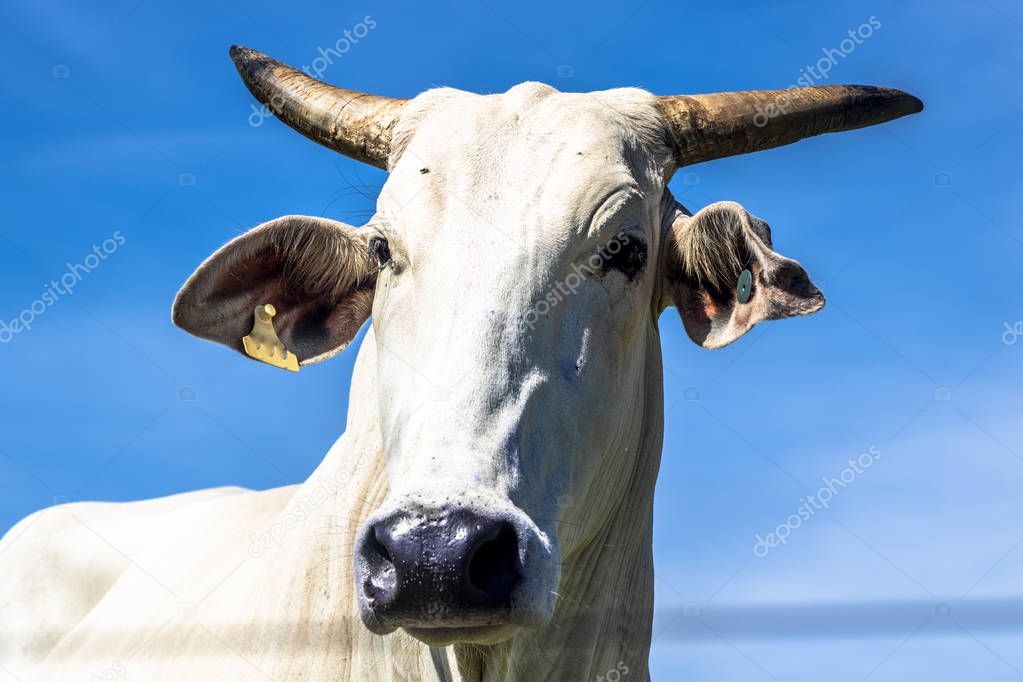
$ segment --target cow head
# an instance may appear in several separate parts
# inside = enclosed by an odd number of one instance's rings
[[[551,619],[562,562],[584,550],[600,520],[612,518],[636,485],[639,452],[660,445],[661,382],[657,322],[664,307],[675,306],[691,339],[712,349],[734,341],[759,321],[813,313],[824,301],[799,264],[774,253],[768,226],[736,203],[715,203],[692,216],[671,197],[666,184],[680,165],[786,144],[810,135],[868,125],[920,110],[919,101],[899,91],[846,86],[661,98],[634,88],[572,95],[538,84],[525,84],[491,97],[440,88],[405,102],[330,87],[249,49],[233,48],[231,53],[250,90],[285,122],[323,145],[390,171],[373,218],[361,230],[322,218],[288,216],[258,227],[213,254],[182,288],[174,307],[174,321],[191,333],[241,350],[257,304],[273,303],[278,335],[304,365],[326,359],[346,346],[371,314],[377,348],[376,387],[382,440],[388,463],[389,499],[365,522],[355,546],[355,576],[363,621],[378,634],[402,627],[428,643],[494,642]]]

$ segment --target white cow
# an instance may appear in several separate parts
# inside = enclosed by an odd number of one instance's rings
[[[652,504],[663,434],[659,314],[674,305],[694,342],[713,349],[731,342],[763,320],[813,313],[824,301],[798,264],[773,252],[768,226],[735,203],[714,204],[691,216],[666,190],[673,172],[684,164],[781,145],[811,135],[869,125],[921,110],[919,100],[898,91],[852,85],[661,98],[633,88],[575,95],[530,82],[491,97],[438,88],[405,102],[326,86],[255,51],[232,47],[232,56],[249,89],[285,123],[335,150],[391,171],[371,221],[360,230],[322,218],[288,216],[264,224],[219,249],[186,283],[175,302],[174,321],[188,331],[242,351],[258,306],[274,305],[276,334],[304,365],[320,361],[343,349],[372,313],[373,323],[355,363],[347,430],[304,484],[261,492],[215,490],[132,504],[72,504],[41,511],[16,526],[0,544],[0,672],[15,680],[546,680],[647,679],[653,595]]]

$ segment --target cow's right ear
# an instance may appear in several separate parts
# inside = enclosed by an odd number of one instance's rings
[[[694,342],[706,348],[719,348],[736,340],[759,322],[811,314],[824,307],[824,298],[800,264],[773,251],[769,225],[735,202],[719,202],[706,207],[693,216],[681,212],[676,216],[667,239],[665,288],[681,317],[686,331]]]
[[[279,338],[303,365],[328,359],[348,345],[371,313],[377,266],[368,253],[366,236],[348,225],[318,217],[286,216],[261,225],[228,243],[208,258],[183,285],[174,302],[172,314],[174,323],[191,334],[223,344],[244,353],[242,338],[252,332],[256,305],[272,304],[278,313],[272,322]]]

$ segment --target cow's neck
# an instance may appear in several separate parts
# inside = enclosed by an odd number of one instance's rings
[[[505,643],[484,647],[457,645],[444,651],[432,650],[400,631],[381,639],[360,627],[349,630],[352,648],[384,655],[391,660],[399,651],[406,664],[426,680],[476,682],[595,680],[606,678],[613,669],[631,682],[644,682],[648,677],[647,666],[653,607],[652,502],[663,437],[663,407],[660,347],[656,330],[650,331],[645,376],[645,404],[635,406],[643,422],[630,479],[615,491],[619,499],[614,513],[602,522],[584,546],[564,557],[555,618],[544,628],[523,632]],[[344,537],[354,543],[354,532],[386,497],[387,485],[377,420],[369,418],[370,405],[359,405],[354,401],[375,401],[375,341],[371,332],[365,339],[355,371],[345,448],[334,449],[316,473],[325,476],[338,467],[355,468],[359,481],[352,481],[361,493],[344,501]],[[349,594],[350,618],[356,619],[354,594]]]

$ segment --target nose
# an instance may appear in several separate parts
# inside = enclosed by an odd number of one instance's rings
[[[356,553],[357,573],[365,600],[379,623],[394,626],[453,626],[501,624],[512,607],[512,596],[522,577],[519,536],[513,524],[508,521],[465,509],[458,509],[423,518],[397,514],[372,524],[363,533]]]

